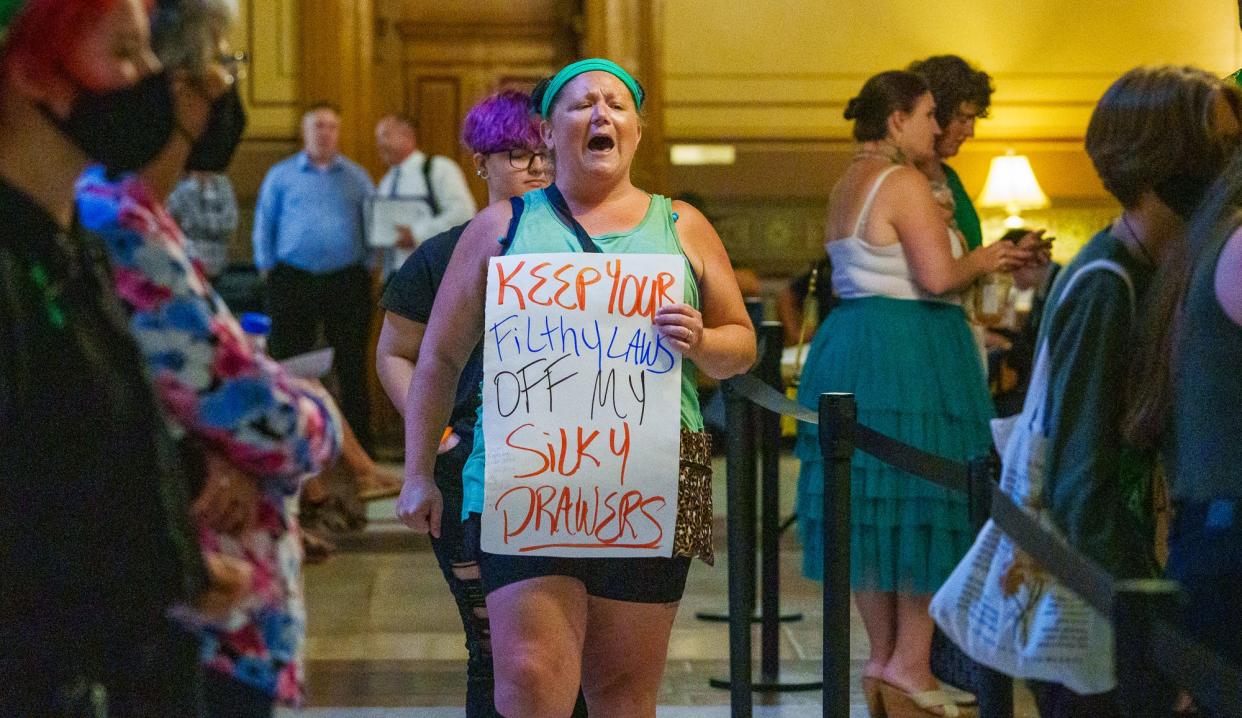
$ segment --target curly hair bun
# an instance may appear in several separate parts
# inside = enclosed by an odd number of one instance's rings
[[[884,139],[888,131],[887,123],[890,115],[895,111],[911,112],[917,99],[928,91],[927,83],[919,76],[909,72],[897,70],[882,72],[868,79],[857,96],[848,102],[844,115],[845,119],[854,121],[853,137],[860,142]]]

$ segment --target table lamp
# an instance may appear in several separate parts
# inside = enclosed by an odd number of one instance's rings
[[[1009,215],[1004,222],[1005,228],[1018,228],[1025,226],[1019,212],[1024,209],[1037,209],[1049,206],[1049,200],[1038,184],[1028,158],[1023,155],[1017,155],[1010,149],[1006,154],[992,158],[984,189],[976,201],[980,207],[1004,207]]]

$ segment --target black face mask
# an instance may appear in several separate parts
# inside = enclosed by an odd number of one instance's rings
[[[223,172],[228,166],[238,145],[240,144],[246,124],[246,116],[236,83],[231,88],[215,100],[212,104],[206,127],[195,142],[186,163],[186,170],[193,171]]]
[[[175,114],[170,82],[166,71],[146,77],[134,86],[102,93],[80,89],[67,118],[61,118],[44,105],[39,107],[44,116],[90,158],[101,163],[112,173],[133,172],[151,162],[166,146],[174,130]]]

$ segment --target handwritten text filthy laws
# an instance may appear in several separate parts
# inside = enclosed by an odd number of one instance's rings
[[[569,556],[670,556],[676,509],[680,417],[681,359],[656,332],[651,322],[657,307],[683,300],[685,263],[676,255],[542,254],[492,258],[489,268],[485,312],[483,401],[486,460],[483,548],[489,552]]]

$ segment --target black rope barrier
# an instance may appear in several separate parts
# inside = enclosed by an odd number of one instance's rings
[[[752,410],[750,414],[751,430],[765,438],[760,449],[763,479],[761,495],[764,501],[779,501],[779,462],[780,416],[769,416]],[[760,322],[758,334],[759,360],[749,376],[779,391],[785,390],[780,366],[783,337],[779,322]],[[725,610],[697,610],[695,619],[707,622],[728,623],[732,612]],[[760,567],[759,583],[763,586],[777,582],[778,574],[766,569],[768,564],[764,563]],[[759,542],[767,541],[772,532],[767,512],[760,512],[761,532]],[[775,535],[779,536],[797,520],[795,514],[775,523]],[[778,621],[782,623],[802,621],[804,617],[801,613],[778,613]],[[728,679],[711,679],[713,687],[728,688]],[[760,612],[752,616],[752,623],[761,624],[764,619]],[[752,605],[761,605],[756,594],[752,590]],[[746,403],[753,403],[740,396],[736,400]],[[771,515],[778,519],[776,507]],[[769,491],[775,498],[767,499]],[[754,542],[752,533],[746,535]],[[758,550],[758,544],[751,547]]]
[[[781,623],[802,620],[802,614],[782,614],[780,594],[780,538],[781,534],[780,491],[781,413],[762,410],[760,414],[761,455],[760,568],[760,680],[753,685],[753,690],[760,692],[781,692],[819,690],[823,684],[819,676],[781,675],[779,647]],[[783,327],[779,321],[764,321],[759,328],[764,350],[755,374],[774,392],[784,396],[785,389],[781,368],[783,345]]]
[[[1082,598],[1105,618],[1113,618],[1114,590],[1112,576],[1072,549],[1059,537],[1048,532],[1037,519],[1020,507],[1007,495],[995,487],[991,499],[991,515],[997,526],[1038,563],[1054,574],[1059,581]]]
[[[964,493],[968,492],[967,466],[910,446],[855,422],[852,435],[855,448],[877,457],[899,469],[925,478],[943,486]],[[732,378],[728,382],[749,401],[771,412],[790,416],[806,423],[819,425],[821,421],[820,417],[809,409],[779,393],[770,390],[769,386],[755,376],[749,374]]]
[[[969,492],[968,473],[966,465],[923,451],[859,424],[855,429],[855,438],[856,448],[898,469],[937,484],[942,487],[965,494]]]
[[[850,469],[854,449],[860,450],[899,469],[948,489],[966,493],[977,528],[988,515],[1010,538],[1056,578],[1114,624],[1118,697],[1125,715],[1140,717],[1167,715],[1178,687],[1188,689],[1200,706],[1220,716],[1242,716],[1242,669],[1183,633],[1166,618],[1176,613],[1178,591],[1176,582],[1156,580],[1119,581],[1075,551],[998,488],[993,461],[983,458],[966,465],[917,449],[857,423],[852,394],[821,394],[818,414],[792,401],[748,374],[727,381],[735,394],[773,413],[786,415],[819,426],[820,447],[824,460],[824,689],[823,714],[827,718],[844,718],[849,715],[849,579]],[[1007,680],[989,680],[978,694],[982,718],[1012,716],[1012,690]]]

